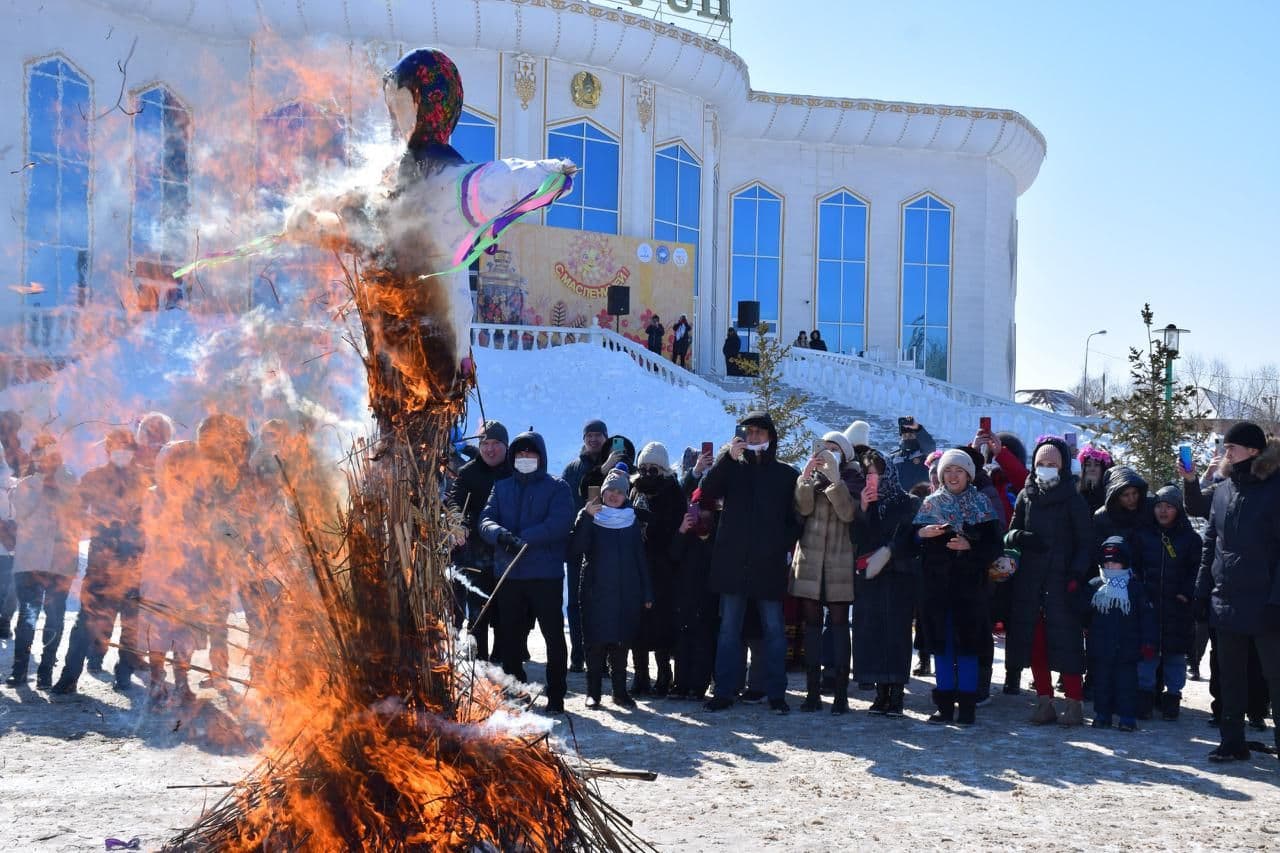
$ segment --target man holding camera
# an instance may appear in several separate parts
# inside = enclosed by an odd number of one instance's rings
[[[771,417],[766,412],[752,412],[742,419],[733,441],[702,479],[701,494],[703,505],[723,499],[709,579],[710,590],[721,595],[721,622],[716,655],[714,696],[704,707],[713,712],[731,707],[743,681],[742,628],[748,600],[755,600],[763,630],[763,665],[770,708],[776,713],[787,714],[785,658],[787,650],[782,602],[786,593],[789,573],[787,555],[797,540],[801,529],[794,510],[793,497],[798,474],[794,468],[776,459],[778,435]]]
[[[924,463],[925,458],[935,450],[937,444],[928,431],[916,422],[913,416],[898,417],[898,423],[900,442],[899,447],[891,454],[890,461],[896,467],[902,489],[909,492],[913,486],[929,480],[929,469]]]

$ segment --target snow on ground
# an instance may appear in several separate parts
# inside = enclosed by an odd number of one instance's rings
[[[596,765],[658,772],[656,782],[601,781],[607,800],[634,821],[639,833],[663,851],[750,850],[914,849],[1119,850],[1276,849],[1280,844],[1280,762],[1267,754],[1223,768],[1205,761],[1217,733],[1206,726],[1208,698],[1205,682],[1188,683],[1188,706],[1179,722],[1147,721],[1137,733],[1029,726],[1030,696],[996,696],[971,729],[927,724],[930,681],[913,679],[904,720],[867,715],[870,694],[853,690],[851,715],[769,714],[764,706],[742,706],[714,715],[689,702],[650,698],[632,712],[584,708],[584,675],[569,675],[568,713],[555,726],[566,747]],[[101,850],[104,838],[140,836],[149,851],[215,801],[223,788],[167,788],[171,785],[206,785],[234,781],[255,763],[250,752],[235,747],[224,703],[207,690],[193,713],[147,712],[141,686],[126,697],[112,692],[108,683],[85,676],[82,696],[55,701],[39,690],[0,688],[0,832],[14,850],[67,851]],[[798,707],[803,677],[790,676],[792,708]],[[0,670],[7,671],[12,651],[2,649]],[[1249,734],[1269,743],[1271,732]],[[1003,678],[997,649],[997,683]]]
[[[512,437],[532,426],[547,441],[550,471],[558,473],[579,455],[583,423],[596,417],[604,420],[613,434],[625,435],[635,443],[637,451],[648,441],[658,440],[667,447],[672,464],[677,464],[686,445],[698,449],[703,441],[714,441],[717,447],[733,438],[734,419],[724,411],[722,403],[695,388],[676,388],[638,367],[629,355],[585,343],[532,351],[474,350],[484,416],[505,423]],[[481,407],[473,402],[469,411],[468,434],[474,435],[481,420]]]

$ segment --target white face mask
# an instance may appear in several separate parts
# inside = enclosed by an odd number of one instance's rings
[[[109,459],[112,464],[117,467],[126,467],[132,462],[134,455],[133,451],[125,450],[114,450],[109,453]]]
[[[768,441],[762,444],[747,444],[745,449],[758,453],[762,452],[768,449],[770,445]]]
[[[1058,482],[1060,477],[1060,473],[1058,469],[1049,467],[1041,467],[1039,466],[1035,468],[1035,475],[1038,480],[1045,484],[1052,484]]]
[[[521,457],[514,460],[513,466],[517,472],[524,474],[529,474],[534,473],[538,469],[539,463],[538,458]]]

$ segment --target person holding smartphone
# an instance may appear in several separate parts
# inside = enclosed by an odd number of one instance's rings
[[[587,488],[583,481],[589,473],[601,468],[608,453],[607,446],[609,440],[608,427],[601,418],[593,418],[584,424],[582,432],[582,444],[578,457],[564,468],[561,477],[569,486],[574,502],[575,512],[581,512],[588,499]],[[582,562],[580,558],[569,557],[566,562],[567,570],[567,612],[570,636],[570,672],[579,673],[585,672],[585,646],[581,637],[580,603],[578,599]]]
[[[971,724],[975,722],[980,655],[984,641],[990,637],[985,589],[988,565],[1002,553],[1001,525],[988,497],[972,485],[977,471],[972,457],[963,449],[956,448],[944,452],[939,463],[941,486],[926,498],[914,520],[915,538],[921,554],[924,592],[922,608],[935,665],[936,690],[932,693],[937,710],[929,722]]]
[[[772,419],[765,411],[749,412],[741,421],[727,452],[720,456],[703,479],[701,487],[703,501],[723,501],[709,582],[710,588],[721,596],[721,622],[717,644],[714,697],[703,707],[712,712],[727,709],[735,703],[737,688],[743,683],[742,628],[748,601],[754,600],[763,627],[762,660],[770,708],[777,714],[787,714],[785,664],[787,649],[782,601],[787,589],[788,568],[786,558],[799,535],[799,525],[792,506],[798,471],[776,458],[778,434]]]
[[[794,507],[804,526],[793,556],[788,593],[800,601],[802,608],[807,695],[799,710],[809,712],[821,710],[821,685],[823,612],[825,608],[834,641],[833,659],[835,663],[833,715],[848,712],[847,692],[851,654],[851,636],[848,621],[850,606],[854,598],[854,546],[849,534],[849,526],[868,505],[868,495],[863,494],[866,484],[847,438],[842,433],[825,433],[795,484]]]

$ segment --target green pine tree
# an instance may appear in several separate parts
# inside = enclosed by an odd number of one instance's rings
[[[1205,415],[1198,410],[1194,386],[1173,386],[1170,398],[1166,399],[1166,367],[1173,357],[1161,341],[1152,339],[1152,312],[1148,303],[1144,305],[1141,315],[1148,332],[1149,346],[1147,352],[1131,347],[1129,357],[1132,386],[1129,395],[1095,403],[1101,414],[1109,420],[1100,430],[1110,435],[1119,460],[1134,467],[1154,489],[1165,483],[1178,481],[1177,446],[1184,442],[1199,444],[1199,423]]]
[[[742,357],[735,358],[734,362],[751,380],[750,387],[751,401],[746,404],[725,403],[725,411],[739,420],[751,411],[765,411],[771,416],[778,434],[777,459],[789,463],[798,463],[808,458],[811,452],[805,417],[801,411],[811,400],[808,394],[787,389],[782,382],[782,365],[791,350],[790,345],[782,346],[775,340],[767,337],[768,325],[762,322],[757,328],[758,339],[758,362]]]

